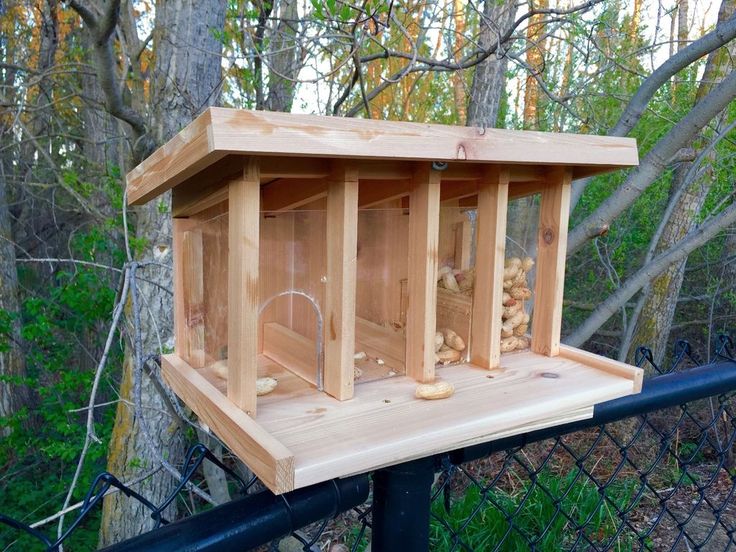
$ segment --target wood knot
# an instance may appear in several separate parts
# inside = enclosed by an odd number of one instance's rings
[[[331,313],[329,322],[330,338],[331,341],[335,341],[337,339],[337,335],[334,318],[334,314],[333,316]]]
[[[542,238],[545,244],[549,245],[553,242],[555,235],[554,231],[550,228],[545,228],[542,234]]]

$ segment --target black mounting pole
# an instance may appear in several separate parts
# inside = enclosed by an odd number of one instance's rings
[[[429,536],[431,493],[435,470],[435,460],[432,456],[377,470],[373,477],[372,537],[371,546],[372,552],[427,552],[429,548]]]

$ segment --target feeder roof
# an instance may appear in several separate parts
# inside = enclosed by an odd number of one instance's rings
[[[250,155],[297,158],[451,162],[455,164],[496,164],[573,167],[573,178],[580,178],[638,164],[638,153],[635,139],[628,138],[479,128],[432,124],[372,120],[219,108],[209,108],[190,124],[127,175],[128,202],[133,205],[140,205],[202,173],[203,185],[212,184],[211,179],[235,167],[229,158]],[[219,170],[213,171],[213,165],[218,165]]]

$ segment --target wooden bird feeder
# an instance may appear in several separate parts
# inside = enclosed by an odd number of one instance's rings
[[[310,116],[211,108],[127,175],[127,198],[131,205],[141,205],[172,189],[176,353],[163,356],[163,376],[185,403],[276,493],[500,437],[589,417],[596,403],[640,391],[642,370],[560,344],[561,321],[571,180],[638,164],[637,147],[631,139]],[[439,401],[415,397],[418,383],[452,383],[455,393]],[[273,385],[276,389],[258,396],[263,383]]]

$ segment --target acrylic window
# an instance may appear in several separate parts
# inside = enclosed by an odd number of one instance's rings
[[[434,344],[435,360],[438,367],[469,360],[473,296],[475,275],[475,254],[477,210],[472,207],[461,206],[458,200],[442,203],[440,210],[438,252],[436,332]]]
[[[501,354],[529,349],[531,341],[532,321],[536,270],[535,265],[539,220],[540,193],[522,197],[510,198],[508,203],[503,284],[503,307],[501,337]],[[514,187],[512,183],[511,187],[512,195]]]
[[[175,223],[176,287],[186,291],[177,295],[177,351],[192,367],[202,368],[218,377],[218,382],[224,386],[227,375],[228,341],[228,271],[228,215],[224,203],[199,213],[190,219],[177,219]]]
[[[408,264],[408,239],[409,217],[405,197],[376,204],[366,208],[360,208],[358,214],[356,292],[355,363],[354,375],[356,384],[405,374],[406,339],[405,335],[406,315],[409,298],[407,288]]]
[[[322,311],[326,265],[325,241],[326,223],[324,200],[308,208],[276,212],[260,212],[259,282],[259,376],[275,376],[282,387],[286,376],[294,375],[311,385],[321,389],[323,385],[323,333],[324,323]]]

